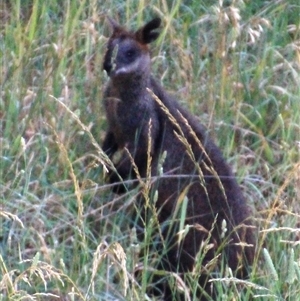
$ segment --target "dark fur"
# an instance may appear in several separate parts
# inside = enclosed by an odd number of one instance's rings
[[[214,257],[219,246],[235,275],[242,277],[247,276],[247,267],[253,263],[255,241],[250,219],[250,214],[244,198],[230,168],[225,161],[219,149],[208,136],[205,129],[194,116],[180,106],[176,100],[166,92],[161,86],[151,75],[150,66],[150,56],[147,44],[155,40],[158,36],[157,30],[160,25],[160,19],[156,18],[135,32],[129,32],[111,20],[113,34],[109,40],[103,66],[110,78],[104,97],[107,118],[109,127],[103,145],[104,150],[111,158],[117,150],[123,150],[126,146],[138,168],[141,177],[146,177],[147,167],[147,152],[149,140],[149,129],[151,133],[151,175],[154,177],[159,175],[158,171],[159,161],[163,152],[168,152],[163,164],[163,170],[164,176],[153,182],[153,190],[158,190],[158,199],[156,205],[159,220],[161,224],[173,218],[173,214],[179,196],[187,187],[186,194],[188,201],[186,216],[186,224],[194,226],[190,228],[185,239],[178,244],[176,234],[179,228],[178,222],[173,222],[172,227],[174,235],[165,242],[164,247],[168,246],[168,254],[162,259],[161,268],[182,273],[193,269],[195,256],[199,250],[201,243],[207,239],[208,231],[212,231],[212,236],[209,241],[215,246],[205,256],[203,265]],[[203,176],[199,174],[184,145],[174,133],[179,133],[178,128],[172,123],[166,113],[149,92],[147,88],[153,91],[177,122],[189,144]],[[136,178],[130,159],[125,151],[116,167],[123,179]],[[227,223],[226,238],[221,238],[221,223],[225,219]],[[110,173],[110,182],[114,183],[120,181],[116,174]],[[189,126],[203,145],[205,153],[193,136]],[[208,276],[200,276],[200,284],[204,286]],[[118,185],[115,191],[122,192],[126,188],[122,185]],[[170,290],[166,289],[165,301],[170,297]],[[250,246],[242,247],[239,242],[244,242]],[[163,231],[164,239],[169,228]],[[150,119],[152,128],[148,128]],[[206,299],[203,295],[201,301]]]

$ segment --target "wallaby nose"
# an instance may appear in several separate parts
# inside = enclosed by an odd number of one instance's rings
[[[112,69],[112,63],[110,61],[106,60],[105,60],[103,64],[103,69],[108,73],[106,74],[110,74],[110,73]]]

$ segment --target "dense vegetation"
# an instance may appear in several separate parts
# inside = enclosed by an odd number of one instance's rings
[[[298,300],[300,293],[300,22],[300,5],[298,0],[256,1],[216,1],[176,0],[158,1],[114,0],[110,1],[94,0],[45,1],[37,0],[3,0],[0,5],[0,205],[0,300],[152,300],[144,294],[149,281],[147,271],[152,268],[155,254],[145,252],[144,262],[137,261],[141,243],[136,240],[135,230],[127,227],[135,200],[136,190],[121,196],[113,195],[105,181],[105,165],[109,164],[100,147],[106,127],[102,103],[102,90],[107,79],[101,67],[109,28],[104,16],[108,15],[134,29],[154,16],[161,16],[164,25],[161,36],[153,50],[153,72],[165,87],[178,95],[178,99],[205,124],[231,164],[249,202],[259,231],[257,255],[251,278],[243,283],[226,275],[217,275],[214,283],[220,292],[220,300],[247,300],[250,293],[258,300]],[[134,271],[138,266],[144,270],[142,282],[134,283]]]

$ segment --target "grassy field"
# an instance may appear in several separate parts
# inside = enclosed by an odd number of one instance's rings
[[[206,126],[232,166],[253,212],[259,232],[256,258],[251,278],[244,283],[217,277],[215,284],[220,292],[219,300],[248,300],[251,293],[256,300],[300,300],[300,19],[300,4],[298,0],[256,1],[218,1],[170,0],[160,1],[114,0],[110,1],[94,0],[45,1],[39,0],[2,0],[0,6],[0,252],[0,300],[152,300],[144,294],[149,280],[145,272],[141,283],[134,283],[134,270],[137,264],[152,267],[151,254],[143,260],[138,258],[140,243],[136,240],[135,230],[128,227],[136,191],[120,196],[113,195],[104,180],[106,160],[100,147],[106,128],[101,95],[108,76],[102,71],[102,62],[109,30],[106,14],[131,28],[136,28],[156,15],[163,19],[162,35],[153,47],[153,73]]]

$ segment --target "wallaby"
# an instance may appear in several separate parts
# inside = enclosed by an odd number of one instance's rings
[[[109,178],[111,183],[120,183],[114,190],[119,193],[124,192],[127,187],[121,183],[119,175],[123,179],[136,179],[137,174],[133,166],[137,167],[139,177],[146,178],[150,163],[152,182],[152,197],[156,210],[161,233],[161,245],[163,257],[158,268],[182,274],[195,271],[195,259],[200,250],[204,256],[199,274],[199,284],[204,288],[199,290],[198,300],[209,300],[213,298],[208,281],[210,271],[204,272],[206,266],[219,252],[236,277],[247,277],[248,268],[254,262],[255,234],[250,218],[251,214],[237,182],[230,168],[225,161],[219,149],[209,137],[206,130],[193,115],[179,105],[175,98],[169,95],[151,75],[151,62],[148,44],[156,40],[159,35],[157,30],[162,22],[158,17],[134,32],[128,31],[110,19],[113,32],[108,42],[103,67],[110,78],[104,94],[104,103],[108,124],[108,129],[103,144],[103,149],[110,158],[119,150],[123,150],[122,156],[116,166],[117,173],[110,171]],[[184,223],[185,228],[182,227],[182,219],[177,207],[187,201]],[[172,300],[172,288],[164,286],[164,300]],[[144,198],[141,196],[137,206],[142,207]],[[204,242],[212,248],[203,249]],[[184,229],[186,231],[181,237],[179,232]],[[183,295],[173,300],[185,299]]]

